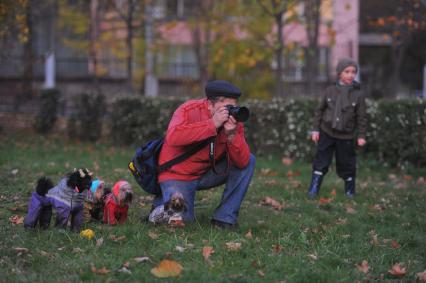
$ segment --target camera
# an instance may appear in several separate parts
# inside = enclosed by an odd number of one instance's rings
[[[249,109],[246,107],[242,107],[231,105],[227,105],[225,106],[229,112],[229,115],[233,116],[236,120],[238,122],[245,122],[248,120],[249,116]]]

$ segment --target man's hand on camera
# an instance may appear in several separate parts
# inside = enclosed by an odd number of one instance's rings
[[[235,135],[237,127],[237,123],[236,119],[233,116],[229,116],[229,118],[224,124],[224,129],[225,133],[228,137],[228,140],[232,140]]]
[[[225,108],[224,106],[220,108],[214,113],[212,118],[216,128],[220,128],[226,121],[228,121],[229,116],[229,112],[226,107]]]

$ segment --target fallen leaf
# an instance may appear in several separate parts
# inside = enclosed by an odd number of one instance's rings
[[[410,175],[403,175],[403,179],[407,181],[410,181],[414,178]]]
[[[75,253],[84,253],[84,250],[80,249],[82,248],[76,247],[74,248],[73,248],[72,252]]]
[[[370,206],[370,209],[378,211],[382,211],[386,209],[385,208],[384,206],[379,204],[374,204],[376,205]]]
[[[28,248],[18,247],[14,247],[13,249],[18,252],[25,253],[29,252],[29,249]]]
[[[22,216],[14,215],[9,217],[9,221],[14,225],[19,225],[23,223],[24,221],[24,217]]]
[[[112,235],[108,238],[111,240],[115,242],[118,242],[123,240],[127,238],[126,237],[125,235],[119,236]]]
[[[415,279],[416,278],[417,280],[424,281],[426,282],[426,270],[422,271],[424,272],[416,273]]]
[[[18,169],[14,169],[11,171],[12,175],[17,175],[19,171]]]
[[[283,157],[282,160],[282,164],[287,166],[291,166],[293,164],[293,160],[291,158],[287,157]]]
[[[319,200],[319,203],[322,204],[327,204],[331,203],[333,199],[331,198],[325,198],[321,197]]]
[[[376,231],[370,231],[370,234],[372,238],[370,242],[373,245],[377,246],[379,245],[378,236],[375,232]]]
[[[260,204],[263,205],[267,205],[271,206],[275,209],[279,211],[283,209],[284,207],[281,203],[276,200],[272,198],[267,196],[262,200]]]
[[[175,249],[179,252],[184,252],[185,250],[185,248],[180,246],[176,246]]]
[[[155,276],[160,278],[164,278],[171,277],[179,276],[183,268],[182,265],[175,261],[167,259],[165,259],[160,262],[155,268],[151,269],[151,273]]]
[[[426,185],[426,178],[424,177],[419,177],[416,182],[417,185]]]
[[[98,269],[94,266],[92,265],[91,267],[91,271],[96,274],[106,274],[110,272],[110,270],[109,270],[105,267],[103,267],[99,269]]]
[[[391,247],[394,249],[396,249],[400,248],[400,244],[399,244],[394,240],[392,240],[391,243]]]
[[[250,239],[254,238],[253,237],[251,230],[249,230],[245,235],[246,238]]]
[[[134,260],[138,263],[144,262],[146,261],[150,261],[149,257],[137,257],[132,260]]]
[[[265,274],[262,270],[258,270],[258,274],[260,277],[264,277],[265,275]]]
[[[227,242],[226,245],[226,247],[230,250],[236,251],[237,250],[241,249],[242,245],[241,243],[237,242]]]
[[[132,272],[127,268],[123,266],[124,267],[122,267],[116,271],[123,273],[132,274]]]
[[[213,247],[209,246],[205,246],[204,248],[203,246],[202,253],[203,257],[205,261],[210,262],[210,258],[211,254],[215,253],[214,252],[214,251]]]
[[[96,241],[96,247],[99,247],[103,244],[104,240],[102,236],[100,239],[99,237]]]
[[[319,257],[315,254],[308,254],[308,257],[314,260],[317,260],[318,258]]]
[[[272,186],[278,185],[278,181],[275,179],[270,179],[272,180],[267,180],[265,181],[265,185]]]
[[[346,208],[346,212],[349,214],[356,214],[356,210],[353,208],[349,206],[347,207]]]
[[[49,253],[45,251],[41,250],[40,253],[41,255],[47,257],[51,259],[55,257],[54,254]]]
[[[154,233],[156,232],[149,231],[148,234],[148,236],[152,239],[157,239],[159,237],[158,234]]]
[[[389,271],[388,269],[388,273],[389,273],[394,276],[398,278],[401,278],[405,276],[406,272],[406,268],[401,266],[399,263],[395,263]]]
[[[365,273],[365,274],[368,273],[370,268],[367,261],[365,260],[364,259],[360,265],[357,264],[356,266],[359,271]]]
[[[278,174],[278,172],[271,170],[273,169],[267,168],[263,168],[260,170],[260,174],[264,176],[277,176]]]
[[[274,246],[273,244],[273,249],[274,253],[279,254],[282,250],[282,246],[279,244],[275,244]]]

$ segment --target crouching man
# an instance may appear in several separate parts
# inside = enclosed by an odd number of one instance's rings
[[[168,203],[175,193],[180,193],[184,198],[186,209],[183,215],[183,221],[188,222],[195,220],[194,203],[195,195],[198,190],[208,189],[225,184],[225,188],[220,202],[215,210],[211,220],[212,225],[220,228],[233,229],[237,224],[240,207],[251,181],[255,165],[255,158],[250,152],[249,147],[245,139],[243,124],[235,119],[229,112],[229,105],[237,105],[238,99],[241,95],[239,88],[226,81],[212,81],[207,84],[205,90],[206,98],[188,101],[177,108],[169,124],[159,159],[160,165],[182,154],[206,139],[213,138],[213,141],[185,160],[160,173],[159,179],[162,195],[154,199],[154,207]],[[153,210],[152,214],[159,210]],[[156,216],[150,215],[151,219]]]

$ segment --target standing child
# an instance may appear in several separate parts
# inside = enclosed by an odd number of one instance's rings
[[[365,135],[367,125],[365,100],[360,91],[360,84],[354,80],[358,70],[358,66],[356,62],[351,59],[341,59],[338,63],[336,70],[338,79],[336,83],[326,88],[321,98],[320,103],[315,112],[313,128],[311,138],[317,145],[317,150],[313,165],[312,181],[307,195],[311,198],[318,196],[322,181],[332,161],[333,153],[335,153],[336,159],[336,169],[338,176],[344,180],[345,184],[345,193],[347,197],[353,197],[355,193],[356,163],[355,142],[359,146],[364,146],[366,142]]]

